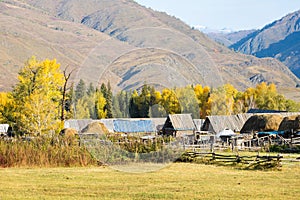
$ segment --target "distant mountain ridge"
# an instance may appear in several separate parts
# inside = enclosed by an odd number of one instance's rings
[[[257,30],[242,30],[238,31],[235,31],[227,33],[225,32],[207,32],[206,35],[215,41],[225,46],[229,47],[242,39],[256,31]]]
[[[293,13],[287,15],[279,20],[277,20],[261,29],[256,31],[249,35],[229,47],[243,53],[254,55],[261,58],[264,57],[272,57],[277,59],[281,61],[285,64],[300,78],[300,10]]]
[[[0,33],[4,36],[0,38],[0,69],[6,73],[0,76],[0,90],[8,90],[16,81],[17,71],[31,55],[35,55],[39,58],[55,58],[64,66],[69,65],[77,69],[74,81],[81,79],[96,84],[109,81],[116,92],[123,89],[129,90],[139,88],[146,82],[159,88],[166,87],[179,87],[191,84],[201,84],[216,87],[225,83],[230,83],[240,89],[253,86],[260,81],[273,82],[279,86],[293,88],[299,83],[299,79],[293,75],[286,66],[274,59],[267,58],[263,59],[237,53],[213,41],[197,30],[193,29],[178,19],[161,12],[157,12],[139,5],[131,0],[3,0],[0,4],[0,18],[1,22]]]

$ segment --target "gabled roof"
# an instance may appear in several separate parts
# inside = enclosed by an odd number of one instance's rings
[[[205,120],[206,119],[193,119],[194,123],[196,127],[197,132],[198,131],[201,131],[201,129]]]
[[[240,131],[245,123],[253,114],[249,114],[245,113],[243,114],[234,115],[224,116],[207,116],[205,122],[204,121],[204,126],[206,127],[205,131],[211,131],[215,133],[219,133],[220,132],[226,128],[237,131]],[[210,125],[208,128],[208,124]]]
[[[189,130],[196,130],[196,127],[192,118],[191,114],[170,114],[167,119],[166,122],[168,122],[168,120],[171,122],[174,129],[174,130],[178,131]]]

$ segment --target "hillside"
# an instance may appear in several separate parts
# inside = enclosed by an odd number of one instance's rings
[[[243,53],[254,55],[258,57],[272,57],[276,58],[281,61],[285,64],[300,78],[300,42],[300,11],[298,11],[293,13],[289,14],[281,19],[274,22],[240,40],[240,41],[232,45],[231,48],[232,48]]]
[[[208,37],[221,44],[228,47],[234,44],[244,38],[248,35],[256,31],[257,30],[243,30],[239,31],[236,31],[228,33],[224,32],[207,32],[206,34]]]
[[[76,74],[73,78],[75,82],[81,78],[88,82],[96,84],[110,80],[115,91],[123,89],[132,89],[141,87],[145,83],[152,84],[158,87],[173,87],[199,83],[215,87],[225,83],[231,83],[240,89],[251,86],[262,81],[273,82],[279,86],[292,88],[296,86],[299,80],[292,74],[286,66],[274,59],[267,58],[261,59],[251,56],[236,53],[223,46],[216,43],[199,31],[193,29],[178,19],[161,12],[157,12],[139,5],[132,0],[35,0],[3,0],[0,4],[1,35],[0,58],[1,70],[5,72],[0,78],[0,90],[9,90],[16,79],[16,72],[30,56],[35,55],[40,59],[56,57],[63,67],[69,65],[77,69]]]

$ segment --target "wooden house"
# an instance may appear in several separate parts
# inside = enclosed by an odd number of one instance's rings
[[[195,135],[194,134],[196,130],[196,127],[192,118],[191,114],[169,114],[167,118],[164,125],[162,130],[163,134],[168,136],[170,135],[175,137],[179,137]]]

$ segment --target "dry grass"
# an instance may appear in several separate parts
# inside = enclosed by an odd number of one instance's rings
[[[298,199],[300,190],[299,186],[300,170],[300,165],[292,165],[284,167],[282,171],[249,171],[237,170],[227,167],[219,167],[206,165],[183,163],[175,163],[162,169],[162,170],[149,173],[138,173],[134,174],[115,171],[108,167],[78,168],[33,168],[29,169],[21,168],[0,169],[0,183],[1,187],[0,192],[1,199]]]
[[[59,167],[82,166],[87,166],[91,165],[96,164],[96,161],[87,150],[83,147],[79,146],[76,137],[70,137],[65,137],[41,138],[34,138],[29,141],[24,140],[20,139],[11,141],[6,141],[0,140],[0,167]]]

